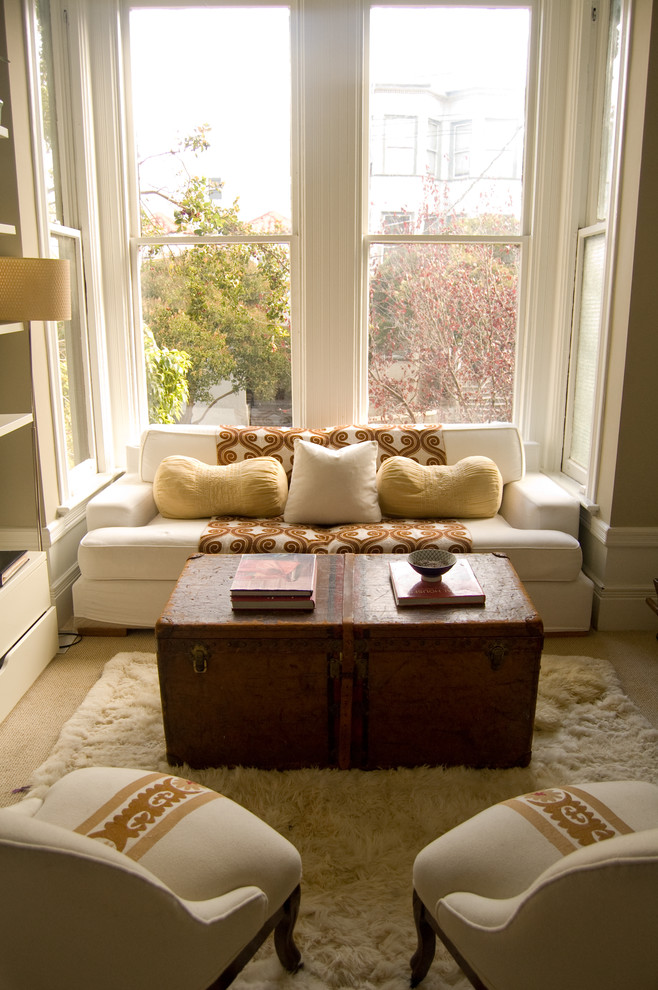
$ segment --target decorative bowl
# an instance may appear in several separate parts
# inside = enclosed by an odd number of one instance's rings
[[[422,549],[410,553],[408,557],[409,564],[421,577],[422,581],[435,582],[440,581],[442,577],[456,562],[456,556],[448,551],[433,549]]]

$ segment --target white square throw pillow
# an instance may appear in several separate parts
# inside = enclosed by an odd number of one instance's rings
[[[376,462],[378,445],[376,441],[367,441],[335,449],[298,439],[294,446],[294,459],[289,491],[284,513],[284,521],[328,525],[347,523],[379,522],[381,518],[376,483]]]

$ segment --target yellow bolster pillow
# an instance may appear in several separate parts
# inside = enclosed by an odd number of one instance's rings
[[[503,485],[501,474],[493,460],[483,456],[466,457],[453,465],[422,465],[408,457],[392,456],[383,462],[377,473],[377,485],[380,507],[384,515],[405,518],[480,518],[495,516],[501,504]]]
[[[262,518],[280,515],[285,507],[288,491],[287,476],[280,462],[269,456],[259,457],[224,466],[209,465],[194,458],[174,454],[163,459],[156,472],[153,484],[154,499],[160,513],[167,518],[201,518],[219,515],[233,515]]]

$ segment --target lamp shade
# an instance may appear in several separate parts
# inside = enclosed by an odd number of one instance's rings
[[[70,268],[68,260],[53,259],[0,257],[0,321],[19,322],[35,320],[67,320],[71,318]]]

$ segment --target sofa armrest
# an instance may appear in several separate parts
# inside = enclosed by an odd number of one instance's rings
[[[96,495],[88,503],[86,513],[88,530],[119,526],[145,526],[157,515],[157,508],[153,496],[153,487],[150,483],[141,481],[137,474],[128,474],[123,476]]]
[[[528,473],[518,481],[510,482],[504,486],[503,497],[500,513],[510,525],[518,529],[555,530],[566,533],[578,539],[580,514],[580,503],[548,476],[540,473]]]

